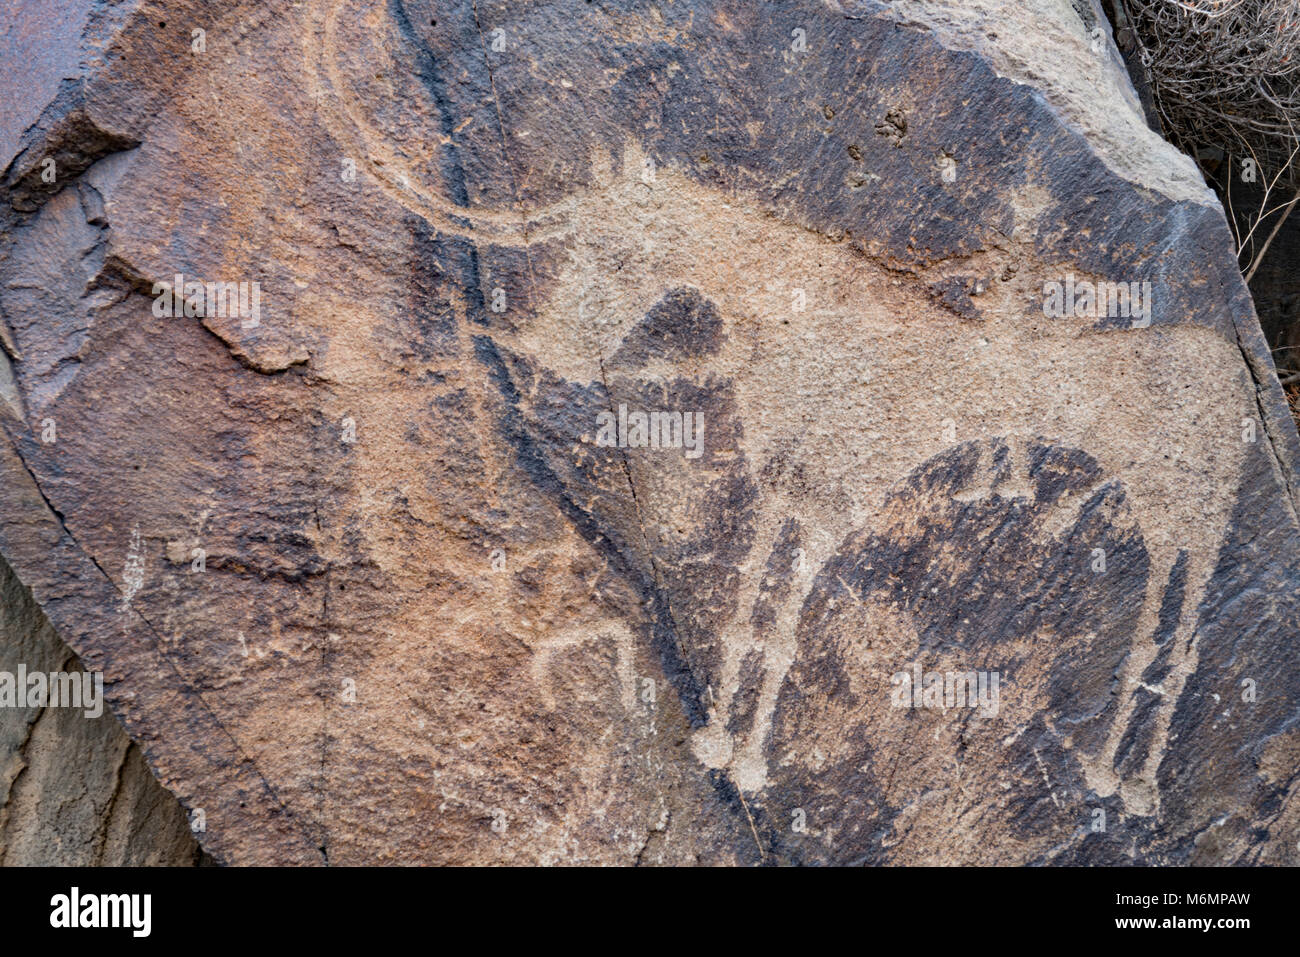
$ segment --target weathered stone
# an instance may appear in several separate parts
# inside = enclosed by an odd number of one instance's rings
[[[159,865],[184,866],[199,863],[202,856],[185,815],[174,798],[151,776],[138,746],[130,741],[113,715],[100,707],[78,711],[52,707],[0,707],[0,865],[101,865],[124,866]],[[81,670],[74,657],[7,566],[0,560],[0,672],[15,676],[21,667],[32,671],[73,673]]]
[[[1296,802],[1297,440],[1218,206],[1191,163],[1149,131],[1109,38],[1092,49],[1098,14],[1066,3],[536,3],[313,0],[297,5],[117,5],[111,22],[90,13],[75,83],[6,130],[0,308],[7,329],[0,549],[87,668],[104,671],[110,703],[163,785],[206,817],[205,850],[229,863],[1296,862]],[[914,671],[997,673],[998,710],[899,708],[892,678]],[[154,299],[176,273],[198,282],[260,283],[260,316],[158,316]],[[1072,283],[1150,284],[1138,315],[1049,315],[1044,290]],[[633,437],[640,413],[691,413],[698,446],[624,447],[597,441],[603,413]]]

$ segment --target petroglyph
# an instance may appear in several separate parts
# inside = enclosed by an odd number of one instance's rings
[[[221,862],[961,863],[1232,862],[1293,857],[1293,660],[1300,533],[1292,506],[1296,444],[1218,211],[1188,162],[1144,132],[1144,150],[1119,155],[1097,123],[1127,109],[1085,39],[1054,23],[1050,58],[998,72],[1043,46],[897,22],[893,6],[691,0],[667,5],[321,0],[279,8],[243,2],[209,24],[206,56],[167,43],[199,4],[178,0],[166,33],[148,10],[125,9],[55,104],[32,103],[10,191],[12,254],[0,258],[6,366],[0,547],[78,654],[106,666],[105,696],[164,783],[208,815],[205,843]],[[155,317],[141,288],[176,273],[261,282],[264,317],[253,331]],[[915,666],[930,674],[998,674],[998,709],[894,707],[889,676]],[[599,440],[598,423],[626,407],[706,423],[698,455]],[[1141,317],[1049,315],[1044,286],[1076,282],[1150,284]],[[50,193],[24,165],[49,152],[73,185]],[[1068,64],[1067,96],[1043,88]],[[1093,809],[1109,815],[1105,835],[1087,829]]]
[[[556,706],[550,669],[555,666],[556,658],[571,649],[585,649],[588,645],[612,642],[616,651],[616,664],[615,673],[619,691],[619,701],[629,716],[633,714],[636,703],[636,680],[634,669],[633,635],[622,622],[613,622],[606,629],[591,630],[583,629],[553,634],[534,646],[531,666],[534,679],[542,689],[542,702],[547,709],[553,710]]]
[[[742,790],[760,790],[768,777],[763,745],[785,664],[792,657],[791,626],[811,584],[797,579],[772,621],[756,632],[750,621],[764,583],[760,565],[774,555],[780,527],[797,515],[809,538],[797,546],[812,569],[822,567],[835,541],[871,524],[869,504],[945,443],[945,418],[961,440],[990,433],[1009,435],[1007,446],[978,446],[985,459],[953,497],[970,505],[992,497],[1032,502],[1031,435],[1055,435],[1093,451],[1097,466],[1084,484],[1052,500],[1035,534],[1054,541],[1080,524],[1080,514],[1103,475],[1121,477],[1132,523],[1145,514],[1159,531],[1147,544],[1154,573],[1135,620],[1134,639],[1152,634],[1169,569],[1182,551],[1199,557],[1188,568],[1186,608],[1199,601],[1227,519],[1241,454],[1232,419],[1248,410],[1244,383],[1219,383],[1214,398],[1200,396],[1160,409],[1118,406],[1099,396],[1060,402],[1061,369],[1069,369],[1071,383],[1098,381],[1117,366],[1140,380],[1154,375],[1142,340],[1122,331],[1101,333],[1082,323],[1039,324],[993,317],[978,325],[953,322],[882,270],[823,237],[767,221],[762,236],[745,220],[761,216],[734,198],[711,193],[663,169],[650,200],[654,215],[629,223],[616,217],[583,216],[593,235],[577,235],[552,299],[540,308],[544,319],[522,332],[514,344],[547,367],[594,388],[604,384],[593,355],[615,355],[621,345],[606,326],[579,325],[565,305],[596,275],[617,275],[618,288],[608,297],[615,331],[636,329],[635,310],[647,315],[670,286],[694,289],[719,312],[724,332],[715,351],[669,360],[650,358],[636,369],[637,383],[665,386],[689,369],[691,381],[720,383],[737,414],[736,441],[726,451],[762,489],[752,534],[755,544],[738,560],[730,613],[717,626],[724,654],[709,682],[719,693],[715,714],[697,734],[696,752],[708,765],[731,770]],[[790,320],[787,297],[750,286],[742,277],[759,274],[774,233],[795,274],[806,277],[811,307],[798,319],[813,347],[801,364],[764,351],[768,331]],[[675,526],[673,501],[690,501],[695,481],[687,471],[670,477],[654,462],[629,450],[629,469],[645,524]],[[900,409],[888,378],[842,385],[831,369],[851,367],[855,351],[864,345],[876,364],[932,384],[933,405],[915,400]],[[742,662],[760,648],[766,661],[751,733],[728,731],[733,697],[751,692],[739,684]],[[1200,348],[1228,353],[1227,343],[1188,327],[1160,342],[1166,362],[1193,363]],[[780,461],[791,446],[823,465],[813,487],[780,476]],[[1165,467],[1169,448],[1216,444],[1212,466],[1194,471]],[[1099,793],[1113,793],[1119,781],[1108,765],[1124,728],[1120,720],[1108,754],[1088,759],[1090,779]],[[665,249],[663,260],[614,269],[626,248]],[[1090,439],[1102,424],[1124,439],[1094,450]],[[675,617],[689,622],[695,598],[673,595]],[[922,422],[901,440],[890,434],[890,421]],[[1033,263],[1020,263],[1015,282],[1035,287]],[[987,365],[988,377],[951,374],[971,362]],[[778,382],[788,401],[774,405],[763,391]],[[1140,674],[1149,655],[1143,647],[1125,667]],[[917,346],[914,322],[928,312],[924,346]],[[1174,379],[1160,374],[1152,386],[1169,389]],[[1179,627],[1184,637],[1193,623],[1190,613]],[[559,326],[564,335],[540,334]],[[1001,447],[1005,460],[989,459]]]
[[[507,246],[522,246],[568,234],[577,198],[526,210],[514,208],[514,196],[507,196],[508,207],[499,208],[473,203],[459,177],[443,183],[438,167],[457,163],[458,135],[466,131],[473,117],[454,125],[444,100],[446,77],[429,44],[427,19],[412,21],[405,7],[425,8],[427,4],[368,4],[346,0],[314,0],[311,27],[304,42],[306,70],[323,120],[346,154],[365,169],[391,200],[428,221],[444,234]],[[364,88],[371,76],[401,88],[382,91],[385,98],[422,103],[426,108],[403,118],[404,136],[394,138],[392,130],[376,129],[370,102],[376,90]]]

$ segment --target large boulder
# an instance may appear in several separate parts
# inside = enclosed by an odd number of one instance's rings
[[[77,43],[7,33],[7,90],[39,77],[0,117],[3,178],[0,549],[87,668],[104,672],[110,704],[164,786],[205,819],[204,849],[226,863],[1297,863],[1298,444],[1220,209],[1191,162],[1150,131],[1095,4],[999,2],[394,2],[190,3],[58,4]]]

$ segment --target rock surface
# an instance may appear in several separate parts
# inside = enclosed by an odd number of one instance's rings
[[[7,362],[0,366],[0,550],[87,668],[104,672],[110,703],[161,783],[207,822],[203,848],[223,863],[1298,863],[1299,446],[1219,209],[1190,163],[1148,130],[1096,7],[1059,2],[455,2],[308,0],[302,3],[53,4],[82,40],[49,44],[25,28],[4,35],[8,107],[0,116],[0,311]],[[260,284],[260,315],[157,315],[157,295],[178,272],[192,281]],[[998,708],[900,707],[895,677],[915,672],[997,675]],[[1149,316],[1046,314],[1047,283],[1150,283]],[[684,448],[608,447],[600,428],[642,411],[692,414]]]
[[[128,739],[119,722],[107,711],[88,719],[86,713],[50,707],[30,708],[0,708],[0,866],[58,866],[81,865],[132,866],[158,865],[185,866],[199,864],[202,855],[185,815],[174,797],[161,787],[149,771],[139,747]],[[8,567],[0,560],[0,671],[16,675],[20,665],[31,671],[80,671],[78,663]]]

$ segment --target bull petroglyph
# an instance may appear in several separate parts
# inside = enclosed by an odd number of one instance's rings
[[[879,533],[880,513],[905,477],[966,448],[977,457],[950,496],[953,507],[978,510],[993,502],[1034,515],[1029,541],[1069,553],[1085,572],[1092,544],[1078,539],[1092,497],[1122,487],[1122,523],[1140,541],[1145,564],[1139,590],[1127,593],[1120,632],[1053,637],[1083,652],[1104,641],[1122,690],[1086,747],[1075,747],[1081,772],[1098,795],[1119,793],[1135,813],[1152,813],[1159,800],[1152,781],[1180,683],[1195,666],[1195,648],[1187,643],[1233,497],[1241,450],[1229,441],[1247,408],[1243,382],[1210,383],[1212,392],[1157,409],[1132,407],[1086,390],[1119,368],[1152,389],[1172,391],[1176,368],[1207,350],[1228,353],[1230,345],[1195,327],[1141,338],[1069,315],[1047,321],[1022,318],[1014,303],[1031,299],[1054,273],[1014,245],[985,254],[985,272],[1009,278],[984,291],[985,321],[961,321],[925,293],[936,277],[903,278],[833,239],[774,219],[743,193],[712,190],[663,165],[648,179],[646,155],[630,140],[617,160],[593,153],[589,180],[557,202],[526,210],[510,196],[485,204],[435,185],[436,156],[419,157],[410,140],[378,132],[353,102],[337,60],[363,41],[356,30],[405,30],[377,12],[347,20],[340,4],[321,4],[308,50],[328,124],[391,198],[445,235],[528,252],[532,260],[555,262],[552,281],[528,293],[529,314],[491,336],[517,363],[556,379],[553,388],[600,392],[599,415],[617,407],[707,409],[712,448],[700,465],[654,461],[638,448],[590,448],[590,436],[570,435],[568,446],[615,457],[640,527],[626,527],[629,513],[603,512],[593,479],[555,465],[569,495],[623,547],[661,596],[685,668],[696,680],[685,690],[702,716],[691,747],[703,765],[726,772],[741,792],[761,797],[790,781],[818,735],[781,710],[792,677],[835,619],[815,618],[831,590],[850,587],[837,576],[852,542]],[[1159,651],[1152,643],[1171,570],[1182,560],[1183,592],[1151,738],[1120,774],[1115,767],[1143,677]],[[1033,454],[1082,448],[1094,470],[1083,485],[1045,503],[1035,489]],[[1021,734],[1045,695],[1012,676],[999,735]],[[664,304],[691,300],[670,318],[691,328],[693,309],[715,317],[701,339],[676,345],[641,331],[663,324]],[[534,674],[549,701],[551,656],[587,641],[576,633],[545,638],[535,647]],[[1213,468],[1168,468],[1168,451],[1204,445],[1207,434],[1224,437]],[[741,522],[699,529],[691,510],[709,499],[736,503]],[[987,560],[973,542],[932,587],[942,592]],[[1036,639],[1010,621],[977,622],[1004,644]],[[633,707],[627,637],[619,640],[621,699]],[[809,342],[796,364],[787,350],[772,348],[774,331]],[[824,463],[817,477],[783,471],[793,455]],[[898,375],[933,384],[902,399],[889,382]],[[890,612],[886,632],[909,636],[913,627]],[[454,131],[436,137],[434,153],[455,152]],[[1142,536],[1144,515],[1159,515],[1159,534]],[[772,249],[783,249],[784,270],[770,267]],[[686,528],[684,540],[650,531]],[[873,693],[887,703],[887,683]]]
[[[208,814],[205,844],[221,862],[778,862],[1220,863],[1294,856],[1296,591],[1295,442],[1220,212],[1194,167],[1133,115],[1100,129],[1123,106],[1070,10],[992,11],[973,34],[888,4],[703,0],[667,4],[315,0],[277,7],[247,0],[203,20],[208,53],[199,56],[177,31],[202,5],[180,0],[166,21],[119,3],[56,101],[33,104],[10,175],[11,246],[0,262],[5,338],[0,548],[74,650],[105,670],[105,697],[166,787]],[[151,282],[179,275],[248,286],[250,309],[152,309]],[[1007,39],[1013,14],[1049,23],[1051,46]],[[958,707],[958,678],[972,675],[980,707]],[[890,680],[902,674],[922,692],[902,706]],[[48,152],[60,182],[42,183],[36,164]]]

